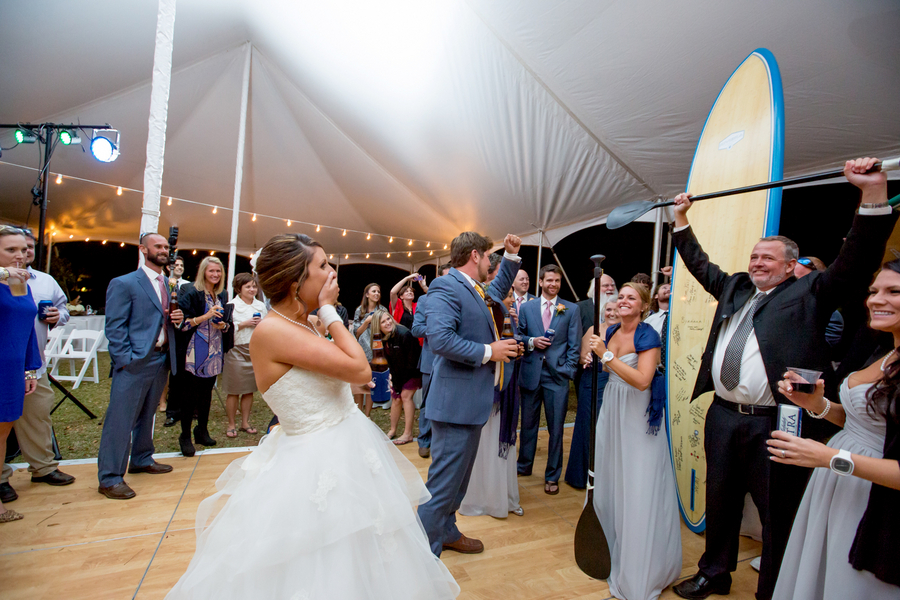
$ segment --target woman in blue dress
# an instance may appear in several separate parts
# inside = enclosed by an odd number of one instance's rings
[[[37,371],[41,366],[40,351],[34,329],[34,321],[38,310],[27,284],[30,274],[21,265],[25,264],[26,239],[22,230],[8,226],[0,226],[0,297],[0,330],[4,331],[0,339],[0,374],[3,384],[0,394],[0,448],[5,449],[8,435],[14,423],[22,414],[24,397],[36,389]],[[6,523],[24,518],[21,514],[5,508],[0,501],[0,523]]]

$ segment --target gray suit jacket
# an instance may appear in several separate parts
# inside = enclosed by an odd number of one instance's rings
[[[170,366],[173,374],[176,370],[175,349],[175,330],[170,320],[164,319],[163,308],[148,278],[141,268],[112,280],[107,288],[105,334],[109,343],[109,350],[113,372],[127,367],[131,370],[139,369],[154,350],[162,326],[165,320],[169,345]]]

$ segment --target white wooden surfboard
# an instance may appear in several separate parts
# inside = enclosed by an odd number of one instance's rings
[[[694,195],[781,179],[783,175],[784,118],[781,78],[774,56],[767,49],[758,49],[749,55],[729,78],[712,107],[698,143],[686,190]],[[704,425],[706,413],[713,398],[711,391],[691,403],[691,397],[716,308],[716,301],[698,284],[677,254],[674,265],[669,325],[667,367],[667,401],[668,433],[682,516],[691,531],[699,532],[705,529],[706,462],[704,448]],[[698,202],[688,213],[692,228],[710,259],[728,273],[747,270],[751,250],[760,237],[777,234],[781,203],[781,188]]]

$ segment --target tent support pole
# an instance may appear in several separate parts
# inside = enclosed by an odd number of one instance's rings
[[[663,215],[663,211],[658,210],[656,216],[654,228],[653,250],[651,272],[651,298],[655,295],[656,290],[659,285],[658,278],[660,267],[660,258],[662,243]]]
[[[252,46],[248,40],[246,44],[246,50],[243,74],[240,116],[238,136],[233,203],[231,235],[230,239],[227,282],[229,297],[233,297],[234,293],[233,286],[233,280],[235,275],[237,244],[240,214],[246,127],[249,93],[250,75],[252,52]]]
[[[540,235],[540,243],[538,249],[537,266],[536,270],[535,285],[535,296],[540,296],[540,284],[539,279],[541,266],[542,256],[542,250],[544,243],[544,233],[542,229],[539,229]]]
[[[564,278],[568,285],[572,291],[576,301],[580,301],[580,297],[578,293],[575,289],[570,280],[567,274],[552,245],[547,245],[553,255],[555,262],[562,272]]]

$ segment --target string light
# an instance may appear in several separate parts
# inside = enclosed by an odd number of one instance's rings
[[[320,232],[321,228],[320,225],[317,225],[316,227],[316,231],[317,233]]]
[[[121,186],[120,185],[117,189],[117,195],[121,196],[123,192],[123,190]]]
[[[329,254],[329,259],[333,259],[334,257],[334,256],[332,253],[330,256]]]
[[[108,240],[104,240],[100,243],[103,245],[106,245]]]
[[[216,206],[215,205],[212,211],[213,214],[217,214],[218,207]]]
[[[59,184],[63,183],[62,182],[62,175],[60,174],[58,174],[56,179],[56,183]]]
[[[58,231],[53,231],[51,235],[55,237],[58,233]]]
[[[386,256],[386,258],[390,258],[391,254],[392,253],[387,253]]]
[[[123,241],[121,244],[120,242],[120,247],[125,247],[125,243]]]
[[[69,238],[69,239],[73,239],[74,237],[74,235],[70,235]]]
[[[345,254],[345,259],[348,259],[349,258],[349,254]]]
[[[346,236],[347,232],[347,231],[345,228],[342,233],[342,236]]]
[[[389,239],[389,243],[392,243],[394,238],[393,237],[392,235]]]
[[[371,233],[368,233],[366,239],[369,240],[371,239]]]
[[[197,250],[195,248],[192,252],[192,255],[196,255],[197,254]]]
[[[444,244],[443,249],[446,250],[447,248],[447,244]]]
[[[368,252],[365,256],[366,259],[369,259],[369,255]]]
[[[430,251],[429,254],[429,256],[433,256],[433,251]]]
[[[408,244],[410,247],[413,243],[413,240],[411,239],[409,241],[408,239]]]
[[[411,257],[411,252],[408,252],[408,257]]]
[[[210,256],[214,256],[215,255],[215,251],[210,251]]]
[[[430,248],[431,241],[430,243],[429,241],[426,245],[426,248]]]
[[[167,205],[170,206],[172,205],[172,201],[173,201],[172,197],[170,196],[167,202]]]
[[[85,239],[85,242],[89,242],[90,240],[89,236],[88,238]]]
[[[291,219],[286,221],[287,227],[291,227],[292,223]]]
[[[255,222],[257,219],[257,215],[254,213],[252,217],[252,221]]]

